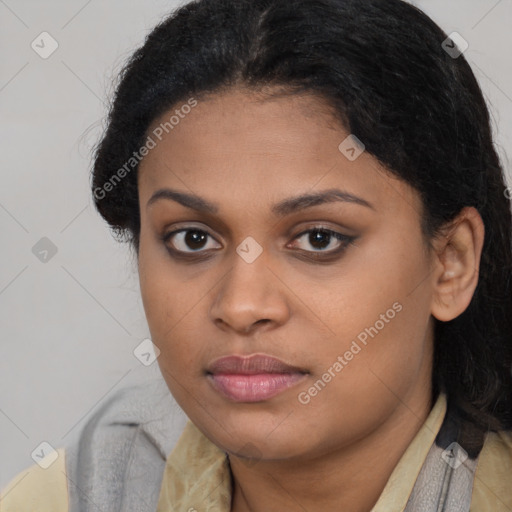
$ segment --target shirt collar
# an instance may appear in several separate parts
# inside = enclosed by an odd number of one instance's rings
[[[202,434],[189,419],[175,447],[167,459],[159,498],[157,512],[166,512],[170,510],[189,512],[200,510],[222,512],[230,512],[232,488],[230,467],[226,454]],[[443,422],[446,411],[446,396],[441,392],[426,420],[404,453],[390,476],[384,489],[371,512],[387,512],[391,510],[400,511],[404,509],[418,475],[430,448]]]

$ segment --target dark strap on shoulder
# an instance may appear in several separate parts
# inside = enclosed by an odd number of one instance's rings
[[[406,506],[404,512],[469,512],[471,503],[473,484],[479,456],[484,440],[484,435],[469,423],[462,420],[455,410],[449,407],[439,432],[433,444],[421,469]]]

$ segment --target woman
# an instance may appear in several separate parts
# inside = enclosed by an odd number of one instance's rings
[[[96,207],[117,235],[130,242],[137,258],[142,298],[165,387],[128,390],[113,398],[87,423],[78,446],[68,449],[47,470],[36,469],[4,498],[5,510],[29,510],[29,500],[37,500],[39,510],[216,510],[225,512],[291,510],[409,511],[512,511],[512,293],[511,212],[502,169],[493,145],[487,107],[471,69],[452,39],[415,7],[399,0],[201,0],[186,4],[156,27],[123,70],[106,131],[95,153],[92,186]],[[166,446],[170,391],[190,420],[173,452]]]

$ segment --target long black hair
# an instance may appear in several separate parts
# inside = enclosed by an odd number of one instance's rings
[[[140,225],[135,152],[147,142],[149,124],[172,107],[233,86],[259,88],[271,86],[284,93],[310,92],[325,98],[348,131],[362,140],[367,150],[392,173],[419,191],[423,202],[422,229],[428,241],[466,206],[475,206],[484,220],[485,236],[478,284],[469,307],[451,322],[436,321],[433,389],[447,393],[450,403],[483,430],[512,429],[512,228],[511,207],[502,168],[493,141],[488,109],[479,86],[465,57],[446,50],[454,45],[445,33],[419,9],[401,0],[195,0],[179,8],[154,28],[121,71],[103,137],[95,149],[92,188],[96,207],[118,237],[129,242],[138,254]]]

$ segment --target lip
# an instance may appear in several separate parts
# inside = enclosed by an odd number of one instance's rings
[[[271,398],[283,392],[305,378],[308,373],[305,369],[290,365],[277,358],[262,354],[255,354],[250,356],[233,355],[217,359],[207,369],[207,377],[214,389],[225,397],[236,402],[260,402]]]

